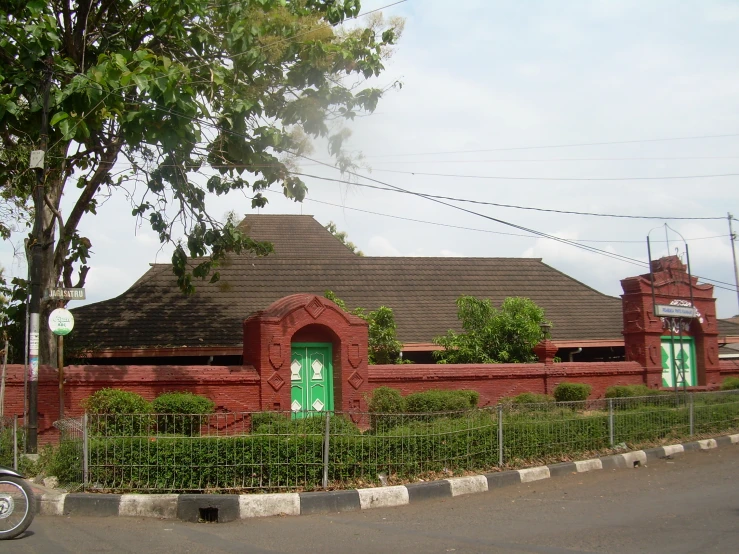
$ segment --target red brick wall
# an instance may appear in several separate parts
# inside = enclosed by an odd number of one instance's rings
[[[208,397],[215,402],[217,410],[229,412],[259,411],[259,377],[253,367],[203,366],[91,366],[68,366],[65,370],[65,416],[78,416],[84,414],[80,403],[96,391],[105,388],[121,388],[141,395],[151,401],[162,392],[187,391]],[[40,367],[39,372],[38,408],[39,412],[39,436],[43,439],[44,435],[56,435],[52,423],[58,419],[59,411],[58,378],[56,368]],[[5,415],[23,415],[23,365],[10,365],[7,373]]]
[[[645,384],[645,370],[637,362],[620,362],[594,363],[572,362],[549,365],[541,364],[514,364],[424,365],[418,364],[369,366],[369,388],[373,390],[384,385],[398,389],[404,394],[434,389],[471,389],[480,392],[479,406],[493,405],[502,397],[514,396],[523,392],[551,393],[558,383],[565,381],[586,383],[592,385],[591,398],[603,397],[607,387],[614,385]]]
[[[388,386],[401,390],[403,394],[434,389],[471,389],[480,392],[480,406],[493,405],[502,397],[514,396],[523,392],[551,393],[559,382],[568,381],[592,384],[591,398],[603,397],[606,387],[618,384],[643,384],[648,371],[635,362],[586,363],[573,362],[553,364],[513,364],[425,365],[417,364],[368,366],[368,381],[362,389],[365,394],[381,386]],[[215,401],[219,412],[260,411],[259,376],[253,367],[199,366],[70,366],[65,369],[65,415],[76,416],[83,414],[80,402],[96,391],[108,387],[119,388],[135,392],[151,400],[161,393],[171,391],[188,391],[205,396]],[[58,416],[58,383],[56,369],[41,366],[39,388],[39,434],[42,445],[57,435],[52,425]],[[23,411],[23,366],[11,365],[7,370],[5,415],[20,415]],[[739,360],[720,360],[721,377],[739,376]],[[269,404],[262,409],[272,409]]]

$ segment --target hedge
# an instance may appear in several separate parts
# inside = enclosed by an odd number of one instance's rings
[[[96,489],[167,491],[269,489],[312,489],[321,485],[324,418],[291,419],[270,415],[256,425],[252,435],[191,438],[173,437],[93,438],[90,442],[90,481]],[[332,418],[330,445],[329,480],[345,486],[375,484],[381,472],[402,479],[413,479],[431,474],[490,469],[498,464],[497,424],[495,410],[472,410],[464,417],[440,417],[432,421],[405,421],[403,425],[361,434],[349,420],[341,417]],[[533,412],[515,412],[504,416],[503,450],[506,463],[518,465],[527,461],[557,460],[610,447],[607,411],[581,413],[550,403],[551,409]],[[669,408],[648,406],[614,414],[615,442],[636,445],[689,436],[689,405],[683,403]],[[694,405],[695,433],[717,433],[739,428],[739,397],[721,403],[696,401]],[[67,446],[65,477],[79,474],[78,452]]]
[[[574,402],[587,400],[592,388],[590,385],[581,383],[573,383],[563,382],[556,386],[553,392],[554,397],[557,402]]]
[[[187,392],[169,392],[158,396],[152,403],[152,410],[157,416],[156,424],[159,433],[178,434],[190,436],[199,434],[200,427],[207,422],[207,414],[212,414],[215,408],[215,403],[206,397]]]

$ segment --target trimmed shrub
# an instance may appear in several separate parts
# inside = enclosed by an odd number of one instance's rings
[[[158,432],[168,434],[180,434],[188,436],[199,434],[200,426],[207,422],[207,414],[214,413],[215,403],[206,397],[187,392],[169,392],[159,396],[153,401],[152,406],[154,413],[158,415],[157,420]]]
[[[82,402],[82,406],[90,416],[90,428],[92,433],[107,436],[129,436],[148,433],[151,423],[151,403],[138,394],[118,389],[106,388],[97,391]]]
[[[271,417],[257,418],[257,422],[253,424],[253,434],[270,435],[283,435],[288,436],[307,435],[324,436],[326,419],[318,415],[295,419],[291,419],[281,414],[274,414],[279,417]],[[329,432],[332,436],[339,435],[356,435],[360,433],[359,429],[348,417],[341,415],[332,415],[329,424]]]
[[[721,390],[735,390],[739,389],[739,377],[728,377],[723,380],[721,387]]]
[[[628,398],[635,397],[658,396],[670,393],[669,392],[652,389],[642,384],[637,384],[635,385],[617,385],[606,388],[605,398]]]
[[[369,411],[375,413],[399,413],[404,411],[404,400],[399,390],[388,387],[379,387],[373,391],[368,403]]]
[[[552,395],[525,392],[513,397],[505,397],[500,399],[500,403],[507,404],[548,404],[556,402]]]
[[[413,393],[404,398],[406,412],[411,413],[457,412],[468,410],[476,407],[479,399],[479,395],[476,391],[464,390],[431,390],[423,392]]]
[[[373,432],[384,431],[402,424],[402,415],[395,416],[386,414],[399,414],[404,411],[405,407],[404,399],[399,390],[388,387],[379,387],[373,391],[368,403],[368,408],[371,414],[370,419],[370,427]]]
[[[181,437],[92,437],[89,446],[89,480],[97,490],[171,492],[208,489],[240,491],[257,488],[272,490],[295,489],[310,490],[321,486],[323,438],[320,432],[302,434],[274,435],[254,433],[250,435],[187,438]],[[380,472],[403,479],[413,479],[437,472],[477,471],[489,469],[497,459],[498,447],[496,417],[486,410],[471,410],[462,418],[440,417],[432,422],[406,420],[405,424],[384,432],[331,435],[328,479],[335,485],[354,486],[376,483]],[[579,454],[609,448],[609,414],[605,411],[578,412],[555,405],[545,411],[520,411],[506,415],[503,439],[505,461],[512,464],[567,459]],[[630,446],[688,437],[690,432],[690,406],[685,404],[659,408],[650,406],[615,414],[615,442],[626,442]],[[733,431],[739,428],[739,398],[731,393],[715,397],[732,398],[731,402],[703,404],[698,395],[694,406],[694,427],[697,434]],[[68,443],[60,446],[55,472],[64,482],[79,483],[81,478],[81,446]],[[321,417],[292,420],[278,414],[262,414],[262,425],[318,426],[324,421]],[[351,429],[348,420],[337,424]]]
[[[563,382],[558,385],[553,392],[554,397],[557,402],[567,402],[586,401],[592,389],[591,385],[580,383],[573,383]]]

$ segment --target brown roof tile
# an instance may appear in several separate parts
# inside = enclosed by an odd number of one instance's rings
[[[364,257],[355,256],[310,216],[247,216],[254,238],[273,240],[277,254],[266,257],[235,256],[220,268],[221,278],[217,284],[199,283],[193,296],[185,297],[178,290],[169,264],[155,265],[127,291],[117,298],[74,309],[76,342],[97,349],[179,346],[236,346],[242,343],[242,321],[251,314],[288,295],[300,293],[322,294],[330,289],[351,308],[360,306],[370,311],[384,305],[394,309],[400,340],[406,343],[426,343],[450,329],[460,330],[455,301],[461,294],[490,298],[495,306],[510,296],[527,296],[545,309],[546,317],[553,322],[552,336],[555,340],[602,339],[620,339],[622,326],[621,299],[604,295],[543,263],[540,259],[504,258],[448,258]]]

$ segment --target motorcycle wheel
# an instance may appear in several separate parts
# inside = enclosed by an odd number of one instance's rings
[[[32,488],[22,479],[10,476],[0,476],[0,540],[14,538],[25,532],[33,520],[35,513],[35,504]]]

